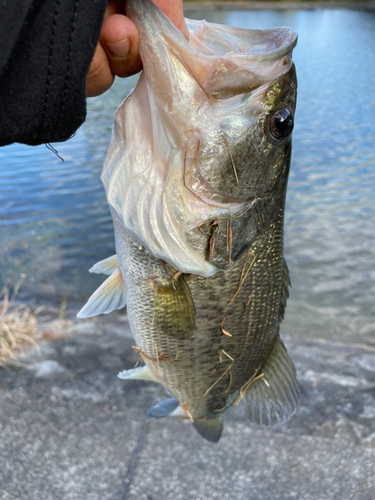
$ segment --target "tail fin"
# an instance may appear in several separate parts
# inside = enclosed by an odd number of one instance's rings
[[[258,378],[248,389],[245,396],[247,415],[251,422],[264,426],[271,426],[283,424],[288,421],[295,412],[299,404],[299,390],[296,378],[296,371],[292,362],[281,340],[277,339],[273,349],[268,359],[262,369],[263,377]]]
[[[221,416],[219,416],[213,419],[208,419],[196,420],[193,422],[193,426],[202,437],[207,440],[211,442],[218,442],[221,436],[223,427]]]

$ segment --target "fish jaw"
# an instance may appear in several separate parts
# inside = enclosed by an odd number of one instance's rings
[[[237,172],[236,161],[231,152],[244,134],[259,139],[258,148],[264,139],[264,124],[269,113],[264,106],[265,96],[276,80],[286,74],[292,68],[291,53],[297,41],[296,33],[286,28],[271,30],[243,30],[187,20],[190,33],[190,42],[178,31],[150,0],[129,0],[127,8],[128,15],[136,25],[140,36],[140,49],[144,70],[136,87],[116,113],[114,132],[102,175],[109,203],[126,229],[154,256],[172,264],[178,271],[210,277],[220,269],[207,259],[203,247],[194,248],[189,240],[188,234],[200,227],[205,221],[212,221],[229,212],[235,214],[246,209],[259,195],[257,187],[249,184],[246,170]],[[268,148],[259,168],[270,163],[267,155],[271,154]],[[263,131],[262,137],[256,134],[260,127]]]

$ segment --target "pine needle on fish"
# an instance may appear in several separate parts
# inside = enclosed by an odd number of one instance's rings
[[[233,403],[233,406],[237,406],[244,396],[247,391],[254,382],[259,379],[264,377],[263,373],[257,376],[258,371],[259,373],[260,368],[261,367],[259,367],[248,381],[241,387],[239,396],[236,399]]]
[[[225,351],[223,350],[225,349],[221,349],[221,352],[226,356],[232,361],[234,361],[234,359]]]
[[[233,335],[229,332],[223,328],[224,323],[227,318],[227,317],[226,315],[220,324],[220,327],[223,334],[227,336],[232,337]]]
[[[151,239],[156,243],[158,247],[162,250],[162,248],[154,236],[151,235]]]
[[[244,309],[243,314],[247,313],[246,312],[246,310],[250,303],[252,296],[252,294],[250,294],[250,295],[247,302],[244,302]]]
[[[252,260],[252,261],[249,266],[244,277],[243,276],[242,280],[240,279],[239,285],[235,293],[225,309],[225,311],[228,309],[233,302],[235,298],[238,294],[242,285],[246,278],[249,272],[252,267],[255,260],[257,256],[257,253]],[[242,273],[241,276],[242,278]]]
[[[236,181],[238,185],[239,181],[236,168],[234,162],[232,154],[230,148],[228,139],[224,130],[220,127],[222,133],[225,140],[228,151],[233,170],[236,180]]]
[[[228,371],[229,378],[229,382],[227,387],[225,391],[226,394],[229,390],[232,382],[232,376],[231,371]]]
[[[180,193],[180,198],[182,202],[184,209],[185,211],[186,209],[185,203],[181,194]]]
[[[208,240],[207,255],[207,260],[210,260],[213,254],[214,249],[216,240],[218,235],[216,232],[217,231],[219,222],[222,216],[222,214],[220,214],[218,218],[214,221],[211,224],[211,228],[210,235]]]
[[[270,387],[270,385],[267,380],[263,377],[262,379],[263,381],[267,386],[268,387]]]
[[[232,368],[233,364],[231,364],[217,380],[208,388],[204,394],[205,397],[211,390],[226,374]]]
[[[166,266],[163,260],[161,259],[159,259],[166,274],[169,280],[171,280],[171,278],[169,274]]]
[[[192,423],[194,422],[194,420],[186,405],[182,401],[179,406],[186,412],[189,418]]]
[[[197,147],[196,151],[195,156],[190,167],[190,168],[186,174],[185,178],[186,177],[187,177],[193,168],[198,157],[200,145],[200,140],[198,140]]]
[[[148,360],[147,365],[150,366],[153,371],[157,377],[159,377],[159,373],[158,371],[153,365],[151,361],[152,358],[151,358],[146,354],[144,352],[140,347],[136,346],[132,346],[132,347],[139,357],[138,365],[139,361],[145,362],[145,358]]]
[[[183,272],[179,271],[173,276],[172,281],[172,285],[174,289],[175,290],[176,290],[175,283],[179,277],[182,273]]]

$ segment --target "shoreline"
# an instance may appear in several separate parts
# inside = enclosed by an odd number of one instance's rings
[[[362,1],[358,2],[350,1],[323,1],[319,0],[313,1],[280,1],[276,2],[266,1],[261,2],[239,1],[234,2],[209,0],[205,1],[187,1],[185,0],[184,7],[185,12],[196,10],[287,10],[291,9],[300,10],[329,9],[367,10],[375,10],[375,1]]]

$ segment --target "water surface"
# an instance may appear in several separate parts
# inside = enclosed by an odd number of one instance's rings
[[[375,218],[375,49],[375,12],[316,9],[312,11],[188,11],[190,17],[242,27],[265,28],[287,25],[299,32],[299,42],[294,54],[299,80],[299,90],[295,129],[293,137],[293,157],[287,197],[285,240],[285,252],[293,285],[282,330],[295,336],[312,336],[375,343]],[[23,298],[34,298],[82,303],[103,279],[99,277],[86,272],[93,263],[114,253],[114,242],[111,218],[99,176],[111,133],[114,112],[136,81],[135,77],[127,80],[118,80],[110,92],[89,101],[87,121],[69,142],[55,145],[64,162],[43,146],[33,147],[14,145],[0,149],[0,284],[7,280],[14,284],[22,273],[27,275],[22,287]]]

